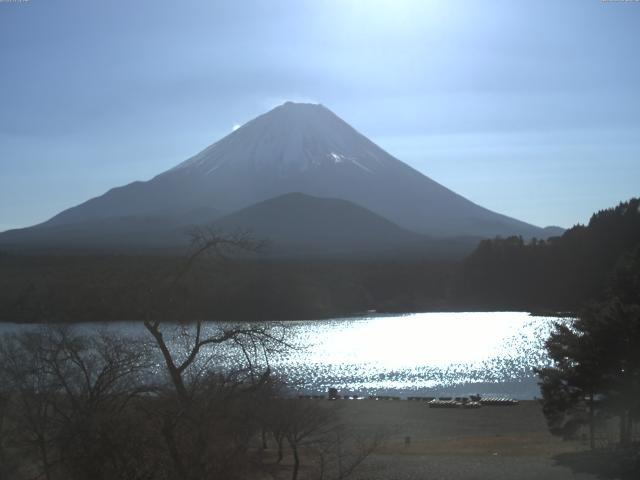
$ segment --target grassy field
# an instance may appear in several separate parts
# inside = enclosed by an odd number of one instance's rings
[[[563,479],[596,479],[594,475],[572,472],[569,468],[556,464],[555,455],[585,450],[587,446],[579,442],[566,442],[549,435],[539,403],[531,401],[521,402],[518,406],[496,407],[485,406],[479,409],[434,409],[421,402],[406,401],[340,400],[335,403],[342,418],[350,427],[364,434],[385,431],[387,435],[385,442],[358,469],[355,478],[362,479],[540,479],[548,480]]]

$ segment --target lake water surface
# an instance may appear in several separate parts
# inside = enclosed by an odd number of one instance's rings
[[[274,371],[289,381],[295,391],[301,393],[326,393],[328,387],[336,387],[343,393],[366,395],[376,394],[405,396],[434,395],[463,395],[475,393],[486,395],[505,395],[522,399],[540,396],[533,368],[549,364],[544,349],[544,343],[558,317],[535,317],[523,312],[459,312],[454,313],[422,313],[401,315],[369,316],[298,322],[285,322],[288,340],[299,348],[273,356],[269,361]],[[108,324],[86,323],[73,328],[90,331],[106,329],[132,339],[142,339],[151,347],[151,338],[139,321]],[[0,333],[34,327],[0,323]],[[174,347],[182,340],[179,329],[175,329]],[[230,362],[231,354],[221,361]],[[217,328],[214,323],[208,328]]]

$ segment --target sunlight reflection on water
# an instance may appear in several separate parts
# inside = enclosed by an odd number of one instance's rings
[[[524,312],[447,312],[346,318],[298,322],[281,322],[286,328],[289,341],[300,348],[273,356],[269,361],[275,373],[286,379],[294,391],[308,393],[326,393],[328,387],[337,387],[344,393],[363,395],[464,395],[472,393],[508,395],[517,398],[532,398],[539,395],[533,368],[549,364],[544,348],[544,343],[558,317],[534,317]],[[115,331],[131,339],[137,338],[152,346],[151,339],[140,322],[122,322],[109,324],[83,323],[75,327],[88,333],[97,330]],[[14,324],[0,324],[0,333],[33,327],[18,326]],[[178,351],[183,338],[174,335],[173,346]],[[236,356],[228,351],[224,361],[231,363]],[[220,324],[208,324],[207,329],[216,329]]]
[[[308,348],[295,352],[286,359],[275,359],[275,367],[308,392],[323,392],[330,386],[335,386],[346,392],[364,395],[370,394],[424,395],[481,393],[488,394],[507,394],[520,398],[530,398],[539,395],[533,368],[549,364],[544,349],[544,342],[557,318],[533,317],[523,312],[458,312],[454,313],[425,313],[396,316],[385,316],[338,319],[312,322],[291,322],[295,341]]]

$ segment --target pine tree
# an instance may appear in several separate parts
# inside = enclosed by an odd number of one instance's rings
[[[597,410],[620,417],[620,444],[627,445],[631,443],[633,421],[640,416],[640,244],[630,253],[621,258],[609,280],[604,301],[584,308],[578,317],[569,324],[558,324],[546,343],[546,349],[555,366],[539,370],[544,414],[553,433],[567,435],[578,426],[584,424],[590,424],[591,447],[594,446],[594,421]]]

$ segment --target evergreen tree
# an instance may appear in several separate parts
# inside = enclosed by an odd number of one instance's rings
[[[630,253],[622,257],[609,281],[604,301],[585,308],[577,318],[569,324],[558,324],[546,343],[548,353],[555,366],[538,371],[543,399],[543,410],[553,433],[562,434],[570,433],[573,427],[587,422],[590,426],[592,448],[596,405],[602,412],[618,416],[620,420],[620,444],[630,444],[633,422],[640,414],[640,288],[640,244]]]

